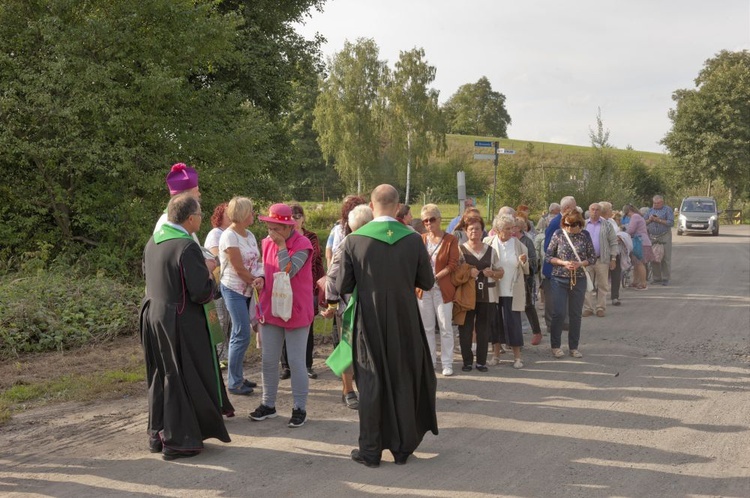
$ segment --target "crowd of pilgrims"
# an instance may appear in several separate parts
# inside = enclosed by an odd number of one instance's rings
[[[460,355],[462,372],[487,372],[490,366],[500,365],[503,354],[512,353],[512,367],[522,369],[523,326],[531,328],[531,345],[541,345],[543,334],[537,309],[545,310],[544,319],[551,342],[551,355],[562,357],[561,336],[564,329],[569,333],[569,354],[579,359],[580,320],[589,299],[585,291],[587,275],[582,268],[594,266],[604,250],[614,267],[607,273],[608,286],[600,284],[591,299],[596,302],[595,314],[604,316],[604,300],[611,291],[611,304],[620,305],[619,290],[623,270],[641,266],[644,276],[637,272],[631,288],[644,289],[646,256],[638,259],[632,253],[632,238],[627,229],[629,217],[641,217],[633,206],[625,206],[625,217],[606,202],[594,204],[583,214],[572,197],[565,197],[561,204],[553,203],[536,223],[530,220],[528,206],[502,207],[488,224],[469,198],[462,214],[450,220],[445,229],[439,207],[433,203],[422,207],[419,218],[414,217],[408,205],[402,205],[397,219],[421,235],[429,255],[436,285],[428,291],[416,289],[420,313],[435,368],[445,376],[453,376],[454,352]],[[212,227],[203,246],[221,259],[219,278],[225,303],[217,302],[229,340],[221,359],[222,367],[228,367],[229,393],[250,395],[257,384],[242,377],[242,360],[250,343],[251,329],[257,329],[250,292],[245,292],[243,306],[235,306],[233,293],[241,293],[244,282],[237,275],[243,271],[256,276],[261,257],[255,237],[247,228],[252,219],[231,215],[226,203],[216,206],[211,219]],[[316,233],[305,229],[305,213],[301,204],[290,204],[296,229],[311,241],[315,304],[323,317],[333,319],[333,343],[337,345],[342,311],[346,301],[335,293],[335,278],[338,272],[337,251],[346,236],[373,218],[364,197],[349,195],[342,202],[340,218],[333,227],[322,251]],[[585,225],[591,214],[610,224],[613,244],[608,248],[594,242]],[[304,368],[296,369],[311,379],[318,378],[313,366],[313,328],[311,324],[304,350],[295,351],[300,365],[304,356]],[[352,377],[346,373],[342,377],[342,402],[355,410],[359,404]],[[293,377],[287,349],[284,345],[280,361],[280,380]],[[560,217],[553,231],[544,236],[555,217]],[[545,263],[553,268],[546,277],[542,271]],[[236,198],[231,203],[249,203],[250,199]]]
[[[309,380],[318,378],[313,366],[313,324],[316,313],[332,322],[334,347],[341,340],[342,314],[350,296],[337,293],[344,240],[373,220],[373,210],[364,197],[349,195],[342,202],[340,218],[332,229],[322,251],[317,235],[305,227],[305,212],[301,204],[274,204],[259,220],[265,223],[269,234],[259,243],[248,228],[256,219],[252,200],[241,196],[216,206],[210,217],[212,227],[200,249],[194,243],[203,215],[195,170],[182,164],[174,165],[166,179],[172,198],[143,254],[147,293],[141,312],[141,333],[146,359],[149,394],[149,448],[169,459],[198,455],[207,437],[230,441],[221,416],[234,417],[234,409],[227,394],[248,396],[259,386],[245,376],[243,363],[254,331],[262,353],[262,393],[260,405],[248,415],[255,422],[275,417],[279,380],[291,379],[293,410],[287,426],[294,428],[305,425]],[[460,371],[486,373],[492,367],[507,363],[517,370],[523,368],[523,312],[531,330],[531,345],[538,346],[544,341],[537,304],[542,311],[553,358],[563,357],[562,334],[567,330],[569,356],[583,358],[579,347],[582,316],[604,317],[607,298],[617,307],[623,272],[632,275],[632,288],[646,289],[645,267],[653,258],[642,215],[631,205],[625,206],[622,213],[615,213],[608,202],[591,204],[585,213],[570,196],[552,204],[535,225],[530,219],[528,206],[503,207],[488,221],[470,199],[464,200],[464,211],[444,225],[439,206],[427,203],[415,218],[408,205],[400,205],[395,220],[421,235],[435,282],[414,290],[433,368],[446,377],[454,375],[454,352],[460,356]],[[275,277],[287,273],[293,292],[293,307],[288,317],[278,318],[271,296]],[[215,309],[224,335],[223,344],[211,338],[208,357],[203,356],[207,340],[186,334]],[[360,406],[352,368],[341,373],[341,402],[354,410]],[[632,240],[644,240],[637,255]],[[413,447],[400,458],[404,464]],[[359,453],[351,458],[363,464]],[[210,406],[221,407],[213,416]],[[226,369],[226,385],[220,370]],[[511,361],[500,361],[506,353]]]

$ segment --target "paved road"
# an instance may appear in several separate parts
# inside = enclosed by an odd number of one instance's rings
[[[357,438],[356,414],[340,405],[337,380],[328,371],[311,384],[308,425],[296,430],[286,428],[286,416],[255,424],[240,416],[228,422],[233,444],[210,443],[203,455],[187,461],[167,462],[145,451],[145,398],[91,406],[63,405],[43,414],[32,412],[21,415],[0,433],[0,494],[8,496],[354,496],[377,495],[424,496],[615,497],[750,496],[750,227],[726,226],[719,237],[675,237],[673,275],[670,287],[654,287],[646,292],[624,291],[621,308],[609,308],[606,318],[584,318],[581,348],[584,360],[552,359],[547,336],[541,346],[524,348],[526,369],[515,371],[508,360],[485,375],[476,372],[438,380],[439,436],[428,435],[415,458],[401,468],[385,460],[379,469],[369,469],[351,462],[348,455]],[[288,381],[282,383],[279,410],[290,412]],[[259,402],[257,398],[235,400],[244,414]]]

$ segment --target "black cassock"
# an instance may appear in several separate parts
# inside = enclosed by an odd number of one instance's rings
[[[233,408],[228,399],[221,375],[217,375],[215,348],[211,344],[203,305],[212,299],[214,288],[201,249],[191,238],[175,238],[156,244],[152,236],[144,251],[146,283],[146,296],[143,300],[140,317],[141,340],[145,356],[149,394],[149,435],[153,437],[161,431],[164,447],[185,451],[202,449],[204,439],[216,438],[224,442],[231,441],[221,414],[232,412]]]
[[[418,308],[415,288],[430,289],[433,285],[434,279],[427,252],[420,236],[412,232],[404,236],[392,245],[372,237],[361,235],[359,231],[348,236],[344,243],[341,266],[336,284],[340,295],[351,293],[356,285],[358,292],[355,327],[352,342],[354,354],[354,374],[360,394],[359,414],[360,420],[359,448],[361,456],[370,461],[380,461],[382,450],[387,449],[396,454],[412,454],[428,430],[438,434],[435,406],[436,394],[436,379],[423,326]],[[370,232],[398,232],[397,222],[374,221],[362,228]]]

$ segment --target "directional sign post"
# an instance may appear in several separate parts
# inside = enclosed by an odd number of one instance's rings
[[[474,154],[474,160],[493,160],[494,168],[494,174],[493,195],[490,204],[490,216],[494,216],[494,202],[496,194],[497,180],[497,174],[499,159],[499,155],[510,155],[515,154],[515,150],[500,148],[498,141],[484,141],[476,140],[474,144],[475,149],[493,149],[490,151],[480,151]]]

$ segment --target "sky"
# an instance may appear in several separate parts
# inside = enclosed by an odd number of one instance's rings
[[[619,149],[629,146],[642,151],[665,152],[659,142],[672,126],[667,111],[675,106],[671,96],[676,89],[695,88],[694,82],[705,62],[722,50],[750,50],[750,0],[553,0],[327,0],[322,13],[313,11],[304,24],[296,26],[299,33],[310,39],[318,32],[327,40],[322,49],[326,59],[342,49],[346,40],[354,42],[359,38],[372,38],[380,48],[380,56],[392,69],[400,53],[419,46],[425,50],[426,60],[438,70],[432,87],[439,90],[441,105],[463,85],[487,76],[494,90],[506,96],[506,106],[512,121],[507,131],[510,139],[539,141],[588,146],[599,108],[605,129],[610,130],[609,143]]]

